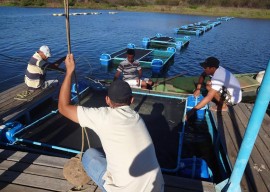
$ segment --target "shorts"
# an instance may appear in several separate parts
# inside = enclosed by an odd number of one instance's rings
[[[130,86],[132,88],[141,88],[141,84],[142,80],[141,79],[139,85],[137,84],[137,80],[135,79],[131,79],[133,80],[125,80]]]
[[[235,103],[234,104],[234,99],[231,95],[229,91],[228,91],[226,87],[223,86],[219,91],[218,91],[220,95],[222,100],[228,105],[234,105]]]

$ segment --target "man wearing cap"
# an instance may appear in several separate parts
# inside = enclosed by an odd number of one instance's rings
[[[132,92],[128,83],[122,80],[115,80],[108,89],[108,94],[105,98],[108,107],[93,108],[71,105],[70,102],[70,89],[72,76],[75,66],[73,55],[69,54],[65,60],[66,66],[66,75],[60,91],[58,107],[61,114],[84,127],[91,128],[99,137],[102,144],[103,150],[91,148],[85,151],[82,160],[83,165],[86,172],[92,179],[103,191],[112,192],[162,192],[164,183],[162,174],[156,157],[154,145],[144,122],[138,113],[131,109],[130,105],[133,101]]]
[[[197,110],[203,107],[212,100],[216,105],[211,107],[210,110],[217,111],[227,111],[228,108],[227,105],[233,105],[241,102],[242,98],[242,93],[239,81],[235,78],[233,74],[224,68],[219,65],[219,60],[214,57],[208,57],[204,62],[199,64],[204,68],[204,72],[200,75],[196,89],[194,92],[195,97],[199,96],[201,88],[206,76],[210,76],[211,80],[206,83],[206,88],[208,91],[208,93],[201,102],[196,105],[192,110],[188,111],[187,118]]]
[[[133,88],[151,89],[152,85],[153,87],[153,83],[150,79],[146,78],[143,80],[141,80],[142,74],[142,69],[140,65],[139,61],[138,61],[134,59],[135,55],[135,50],[133,49],[127,49],[126,55],[127,53],[127,59],[121,62],[118,67],[114,77],[114,80],[119,79],[119,78],[122,72],[123,76],[123,80],[125,81]]]
[[[44,88],[53,82],[58,82],[58,80],[53,80],[47,81],[47,84],[45,83],[46,69],[50,68],[57,69],[61,69],[57,67],[65,60],[65,56],[60,59],[52,63],[50,63],[47,61],[50,56],[51,58],[51,53],[50,48],[46,45],[42,45],[37,52],[33,55],[28,63],[27,69],[25,75],[25,82],[28,87],[29,90],[33,91],[40,88]]]

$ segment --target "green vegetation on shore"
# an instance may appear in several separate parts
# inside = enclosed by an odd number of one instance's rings
[[[270,19],[270,4],[269,0],[263,1],[264,3],[261,2],[261,0],[255,0],[259,2],[257,2],[256,7],[267,7],[265,8],[249,8],[254,4],[246,4],[250,6],[238,7],[232,6],[228,7],[223,6],[218,0],[211,4],[211,0],[176,0],[120,0],[110,0],[104,1],[94,0],[86,0],[82,1],[76,0],[69,0],[70,8],[78,8],[99,9],[122,10],[127,11],[150,12],[172,13],[177,14],[201,15],[212,16],[229,16],[243,18],[251,18]],[[45,0],[3,0],[0,5],[5,6],[11,6],[34,7],[63,7],[63,0],[53,0],[49,1]],[[241,0],[235,0],[235,5],[241,5],[241,2],[248,2],[248,0],[245,1]],[[230,0],[228,0],[226,5],[229,4]],[[252,1],[253,3],[256,1]]]

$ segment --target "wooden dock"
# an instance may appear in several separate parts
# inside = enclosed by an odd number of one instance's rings
[[[66,158],[55,157],[25,152],[0,149],[0,191],[5,192],[19,192],[23,191],[32,192],[59,191],[68,191],[74,187],[65,180],[63,176],[62,171],[64,165],[67,160]],[[212,183],[195,180],[190,179],[164,175],[165,185],[165,192],[175,192],[179,191],[183,192],[192,191],[196,192],[203,191],[211,192],[214,191],[214,186]],[[90,181],[84,188],[84,192],[102,192],[93,181]]]
[[[15,100],[14,97],[18,94],[22,92],[27,90],[27,85],[26,87],[25,83],[22,83],[18,85],[13,87],[12,88],[0,93],[0,123],[2,124],[8,121],[12,121],[24,116],[27,122],[30,122],[30,111],[39,105],[46,100],[52,97],[53,94],[57,91],[57,87],[49,87],[45,89],[41,89],[37,90],[29,96],[28,95],[27,100]]]
[[[241,183],[241,187],[242,191],[247,191],[266,192],[270,191],[270,151],[270,117],[265,113],[264,119],[259,132],[255,145],[253,149],[243,177]],[[242,141],[249,119],[254,105],[252,104],[241,103],[229,108],[228,112],[212,112],[221,143],[222,146],[229,159],[231,168],[234,166]]]

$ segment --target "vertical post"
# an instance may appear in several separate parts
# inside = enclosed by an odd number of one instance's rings
[[[249,158],[253,148],[259,131],[270,100],[270,86],[268,85],[270,81],[270,61],[269,61],[261,86],[252,111],[250,119],[248,123],[247,127],[236,161],[234,168],[228,183],[225,190],[228,192],[232,192],[241,191],[240,188],[240,183]]]
[[[69,14],[69,0],[64,0],[65,13],[66,21],[66,31],[67,39],[68,49],[68,53],[71,54],[71,49],[70,34],[70,29]],[[80,104],[80,97],[79,93],[78,84],[76,73],[74,70],[73,74],[75,82],[76,92],[78,100],[78,104]]]

